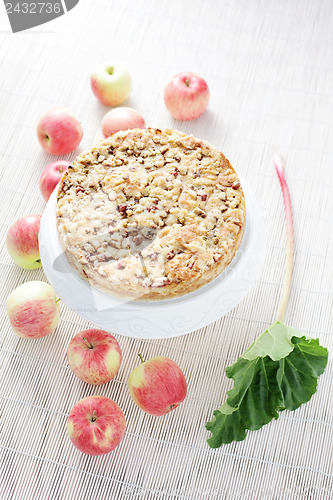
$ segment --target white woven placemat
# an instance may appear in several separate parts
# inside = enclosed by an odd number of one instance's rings
[[[223,372],[275,317],[281,291],[285,253],[285,232],[282,196],[271,158],[271,147],[276,144],[286,159],[286,172],[294,208],[296,248],[294,276],[286,323],[319,340],[333,352],[332,326],[333,322],[333,131],[333,13],[331,0],[237,0],[205,0],[135,0],[83,0],[64,17],[25,33],[12,34],[2,3],[0,9],[0,141],[1,145],[0,190],[1,271],[0,296],[0,499],[51,499],[176,498],[198,499],[231,498],[333,498],[332,452],[332,363],[318,382],[318,391],[309,403],[292,413],[284,412],[281,417],[258,432],[250,433],[245,441],[213,450],[207,446],[205,424],[225,398],[231,384]],[[205,139],[221,149],[254,190],[264,215],[267,234],[267,256],[260,279],[245,300],[226,317],[199,331],[171,340],[142,341],[116,336],[123,351],[123,362],[117,378],[107,385],[95,388],[76,379],[66,363],[66,349],[70,338],[88,325],[63,305],[61,322],[55,333],[36,342],[17,338],[10,327],[5,308],[6,297],[16,286],[28,280],[45,279],[42,271],[23,271],[12,263],[3,241],[9,225],[23,215],[42,212],[45,205],[37,187],[41,170],[53,159],[41,151],[34,131],[40,114],[54,105],[70,107],[83,124],[84,138],[79,150],[91,148],[101,137],[100,120],[107,110],[96,101],[89,87],[89,72],[99,61],[115,58],[129,68],[133,78],[133,91],[127,104],[141,111],[150,126],[178,128]],[[121,444],[112,454],[95,458],[81,454],[70,444],[65,427],[68,412],[79,399],[92,394],[103,394],[117,401],[126,415],[127,431]],[[130,399],[126,381],[136,363],[139,350],[146,357],[166,355],[181,365],[188,383],[188,395],[181,407],[162,419],[143,414]],[[208,111],[198,120],[186,123],[174,122],[163,105],[163,89],[170,76],[188,69],[205,76],[212,92]]]

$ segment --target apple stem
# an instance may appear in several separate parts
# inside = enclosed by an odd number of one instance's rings
[[[287,183],[284,174],[284,170],[282,160],[279,154],[274,154],[274,164],[281,186],[283,194],[285,213],[287,238],[286,245],[287,249],[286,264],[283,288],[282,295],[276,320],[283,322],[290,294],[293,266],[294,245],[293,230],[293,220],[291,202]]]
[[[144,363],[144,360],[141,353],[138,354],[138,355],[142,363]]]
[[[86,338],[87,337],[82,337],[82,341],[83,339],[89,349],[92,349],[93,347],[88,341]]]
[[[54,302],[58,303],[61,299],[59,298]]]
[[[190,87],[188,86],[190,86],[190,81],[187,77],[184,82],[186,86]]]
[[[96,421],[97,417],[97,411],[95,410],[93,410],[92,422]]]
[[[109,75],[113,75],[113,67],[111,67],[107,69],[107,71]]]

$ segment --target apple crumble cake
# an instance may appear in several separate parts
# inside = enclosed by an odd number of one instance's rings
[[[229,265],[241,243],[245,224],[245,200],[238,176],[224,155],[205,141],[174,130],[162,130],[149,128],[121,131],[104,140],[96,147],[79,155],[62,178],[57,195],[57,226],[62,246],[68,259],[79,275],[93,286],[107,293],[140,300],[166,299],[192,292],[211,281]]]

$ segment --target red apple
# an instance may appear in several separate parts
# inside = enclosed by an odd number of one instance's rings
[[[9,320],[14,331],[18,336],[31,339],[40,338],[52,333],[58,325],[60,318],[60,310],[58,300],[51,286],[45,282],[37,281],[31,281],[21,285],[11,292],[7,299],[7,309]]]
[[[102,121],[102,129],[104,137],[106,138],[113,134],[121,130],[125,130],[137,128],[145,128],[145,122],[142,116],[135,110],[131,108],[125,107],[118,107],[109,111],[104,117]]]
[[[91,455],[102,455],[110,452],[118,446],[124,434],[126,425],[124,414],[118,405],[109,398],[101,396],[91,396],[83,399],[76,403],[69,415],[67,423],[67,428],[69,437],[74,446],[84,453]]]
[[[179,367],[175,362],[168,358],[159,356],[151,359],[138,365],[131,373],[128,381],[130,394],[135,403],[144,411],[152,415],[159,416],[164,415],[179,406],[181,402],[185,399],[187,392],[187,384],[183,373]]]
[[[184,72],[173,77],[166,86],[164,92],[164,98],[165,104],[168,110],[175,119],[182,120],[190,120],[198,118],[205,110],[209,101],[209,90],[206,81],[202,78],[190,72]]]
[[[48,153],[55,155],[65,155],[73,151],[80,144],[83,134],[82,127],[74,115],[68,110],[64,108],[53,108],[44,114],[40,119],[37,126],[37,137],[43,149]]]
[[[93,71],[90,78],[91,87],[94,94],[101,103],[107,106],[117,106],[123,103],[129,96],[131,88],[131,80],[129,72],[121,64],[110,62],[105,62],[98,65]]]
[[[15,221],[7,232],[6,239],[6,243],[9,254],[16,264],[25,269],[34,269],[42,267],[39,251],[39,242],[38,238],[40,226],[41,216],[39,215],[29,215]]]
[[[47,201],[58,183],[71,164],[71,162],[67,161],[56,161],[47,165],[43,171],[40,178],[39,184],[40,188],[43,198]]]
[[[122,359],[122,355],[120,347],[116,339],[109,333],[105,331],[97,329],[88,329],[79,333],[70,341],[67,351],[67,357],[69,365],[75,375],[85,382],[96,385],[103,384],[108,382],[115,377],[118,372]]]

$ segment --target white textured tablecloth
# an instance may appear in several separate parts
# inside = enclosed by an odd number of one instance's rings
[[[285,257],[285,229],[282,196],[272,162],[271,149],[275,144],[284,157],[295,217],[295,265],[290,302],[285,322],[310,336],[316,337],[333,352],[333,194],[333,12],[331,0],[214,0],[136,0],[82,0],[72,11],[52,22],[26,32],[11,34],[3,4],[0,9],[0,141],[1,145],[0,188],[1,273],[0,298],[0,499],[49,499],[180,498],[196,499],[228,498],[333,498],[332,451],[332,365],[330,361],[312,400],[293,413],[283,412],[278,420],[249,435],[245,441],[212,450],[207,446],[205,424],[225,398],[231,383],[223,372],[275,317],[281,292]],[[34,132],[40,114],[54,105],[68,106],[83,123],[84,137],[79,150],[88,149],[101,138],[100,122],[107,109],[99,104],[89,88],[89,74],[97,62],[115,58],[129,68],[134,84],[128,104],[144,115],[147,125],[177,128],[205,139],[220,148],[251,186],[261,206],[267,233],[267,256],[259,281],[240,305],[220,321],[185,336],[163,341],[139,341],[117,336],[123,352],[123,363],[116,379],[102,387],[87,386],[72,374],[65,359],[69,339],[88,325],[62,304],[62,319],[55,333],[38,341],[20,340],[11,330],[5,308],[6,297],[18,285],[28,280],[45,279],[42,270],[25,271],[14,265],[7,252],[4,240],[9,224],[28,213],[42,213],[45,205],[37,185],[41,171],[53,158],[42,152]],[[82,397],[98,393],[116,399],[127,417],[127,430],[120,447],[104,457],[89,457],[76,451],[66,435],[66,418],[73,405]],[[183,404],[165,418],[154,418],[141,412],[130,399],[126,381],[136,363],[139,350],[147,358],[157,355],[169,356],[183,368],[188,384],[188,395]],[[163,103],[163,88],[170,77],[187,69],[202,75],[210,85],[211,99],[207,112],[197,121],[182,123],[172,120]]]

